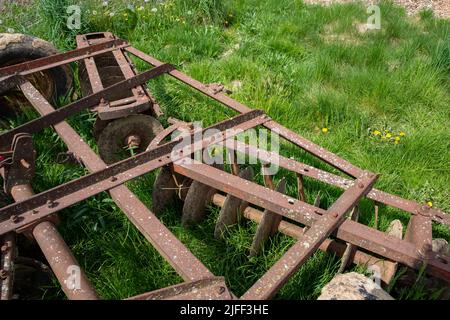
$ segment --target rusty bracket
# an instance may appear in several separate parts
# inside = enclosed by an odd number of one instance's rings
[[[12,150],[11,161],[3,166],[4,172],[4,189],[6,193],[10,194],[13,186],[31,183],[35,173],[35,154],[31,135],[27,134],[16,134],[13,139],[11,149]]]

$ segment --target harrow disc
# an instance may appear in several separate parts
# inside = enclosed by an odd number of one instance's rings
[[[133,115],[115,120],[109,123],[100,134],[98,140],[98,147],[101,158],[108,164],[116,162],[138,153],[145,151],[147,147],[156,135],[163,130],[162,125],[153,117],[146,115],[138,114],[140,115]]]
[[[228,226],[234,224],[238,221],[238,217],[244,208],[246,206],[247,202],[239,198],[229,195],[228,194],[220,211],[218,220],[215,227],[214,235],[216,239],[222,238],[224,232]],[[247,167],[247,168],[239,172],[238,176],[244,179],[252,181],[254,174],[252,167]]]
[[[197,181],[193,181],[186,195],[182,213],[182,222],[184,226],[188,226],[199,222],[205,218],[206,212],[206,208],[212,201],[212,197],[218,191],[214,188]],[[218,168],[223,169],[222,165],[215,164],[214,167]]]
[[[252,245],[250,249],[250,256],[256,256],[260,251],[265,241],[271,236],[275,234],[278,229],[278,226],[281,220],[281,216],[266,209],[263,214],[263,217],[260,224],[258,225],[256,233],[253,239]],[[286,181],[284,177],[282,180],[280,180],[275,190],[281,193],[285,193],[286,187]]]
[[[152,202],[153,210],[156,214],[161,213],[168,204],[177,200],[178,199],[185,199],[187,192],[193,180],[175,173],[173,174],[169,166],[165,166],[161,168],[161,169],[155,181],[152,194]]]

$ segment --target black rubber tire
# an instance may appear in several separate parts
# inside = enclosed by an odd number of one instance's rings
[[[0,33],[0,67],[22,62],[41,58],[56,54],[59,52],[53,45],[46,41],[38,38],[27,35],[15,33],[14,34],[6,33]],[[63,65],[48,70],[48,77],[53,82],[45,87],[53,89],[46,94],[40,90],[49,101],[54,102],[60,97],[66,95],[73,83],[72,71],[69,65]]]

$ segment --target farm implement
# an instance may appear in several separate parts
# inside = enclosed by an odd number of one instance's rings
[[[450,281],[450,257],[432,248],[432,223],[450,226],[450,217],[439,209],[399,197],[374,188],[378,175],[360,168],[304,138],[273,120],[262,111],[249,108],[224,94],[222,86],[204,84],[177,70],[173,65],[161,62],[109,33],[95,33],[76,36],[77,49],[59,54],[45,41],[22,35],[1,35],[0,70],[0,106],[3,126],[7,118],[21,113],[18,104],[29,104],[39,113],[40,117],[0,133],[0,155],[4,192],[15,201],[0,208],[1,270],[1,299],[13,299],[25,269],[39,270],[55,276],[68,299],[101,299],[57,229],[58,212],[105,191],[132,223],[183,279],[183,283],[134,296],[128,299],[270,299],[318,249],[341,256],[343,269],[352,263],[365,266],[377,266],[382,283],[386,285],[392,280],[399,264],[417,270],[421,269],[447,286]],[[236,297],[227,286],[226,279],[211,272],[169,230],[158,218],[158,214],[174,201],[183,201],[182,222],[186,227],[201,223],[212,204],[221,208],[213,235],[218,239],[225,237],[227,228],[246,218],[258,224],[248,255],[258,255],[269,238],[279,231],[297,240],[276,263],[240,297]],[[204,129],[170,117],[166,129],[157,120],[163,113],[145,83],[164,76],[170,76],[239,114]],[[89,174],[39,193],[34,193],[32,183],[35,173],[35,151],[33,145],[33,135],[51,126],[68,148],[63,160],[72,160],[88,169]],[[300,149],[349,176],[344,177],[306,164],[237,138],[250,130],[263,129],[283,139],[283,144]],[[405,237],[396,237],[359,222],[357,218],[362,198],[373,202],[375,221],[382,207],[389,206],[411,214]],[[98,146],[98,155],[65,120],[85,110],[97,114],[92,131]],[[318,196],[313,205],[305,201],[305,178],[343,190],[339,197],[325,209]],[[153,171],[159,170],[153,189],[151,210],[132,193],[124,183]],[[66,93],[72,82],[70,63],[77,63],[82,98],[55,110],[53,103],[56,98]],[[297,177],[297,197],[286,195],[286,179],[275,180],[274,164]],[[20,243],[25,240],[36,242],[45,257],[45,264],[36,259],[22,257]],[[148,70],[138,74],[130,57],[141,60],[152,67]],[[225,152],[224,163],[214,163],[214,150],[220,147]],[[237,160],[243,155],[258,160],[252,165],[245,165]],[[255,183],[255,170],[261,170],[262,184]],[[133,154],[123,152],[132,148]]]

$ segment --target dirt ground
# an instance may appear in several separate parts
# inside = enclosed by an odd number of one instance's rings
[[[410,15],[414,15],[424,9],[432,9],[435,15],[441,18],[450,19],[450,0],[392,0],[397,4],[405,7],[408,14]],[[346,3],[357,2],[353,0],[304,0],[305,3],[314,4],[320,4],[329,5],[333,3]],[[375,4],[379,2],[378,0],[364,0],[368,5]]]

